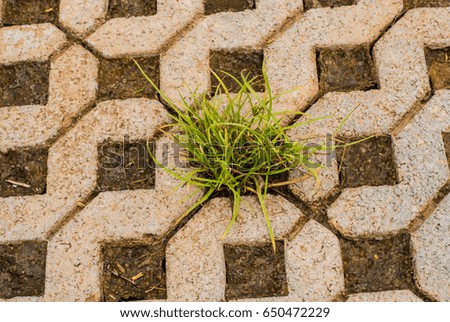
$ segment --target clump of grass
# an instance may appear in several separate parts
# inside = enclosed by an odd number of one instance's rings
[[[239,85],[238,93],[230,93],[222,78],[214,74],[219,83],[211,100],[207,93],[191,92],[192,104],[182,99],[182,105],[178,106],[166,96],[136,63],[145,77],[174,112],[172,126],[179,135],[173,136],[176,143],[187,151],[187,159],[194,169],[186,174],[172,170],[160,164],[154,155],[149,152],[155,163],[169,173],[183,182],[207,190],[203,197],[181,216],[178,223],[194,209],[207,200],[215,192],[227,189],[233,195],[233,208],[230,221],[221,238],[227,235],[237,218],[243,193],[250,192],[257,196],[268,230],[274,251],[276,250],[274,233],[265,202],[269,187],[294,183],[302,179],[271,183],[272,178],[287,172],[300,165],[304,170],[317,178],[317,168],[309,167],[308,157],[313,153],[326,147],[318,145],[313,149],[304,142],[294,142],[286,135],[289,129],[306,124],[283,125],[281,121],[283,115],[299,113],[289,111],[277,114],[273,109],[273,102],[280,96],[273,95],[264,67],[262,80],[255,78],[250,79],[243,72],[240,79],[228,73],[223,73]],[[254,86],[257,81],[264,81],[266,90],[264,94],[255,92]],[[314,122],[319,119],[311,119],[308,123]]]

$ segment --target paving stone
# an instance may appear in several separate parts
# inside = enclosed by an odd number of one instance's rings
[[[308,110],[308,115],[300,118],[298,122],[307,122],[311,119],[330,115],[332,117],[315,122],[290,131],[290,138],[296,140],[314,138],[313,142],[322,143],[326,141],[326,135],[334,132],[342,121],[351,114],[338,133],[342,137],[362,137],[387,135],[409,109],[413,108],[421,97],[430,91],[423,49],[427,43],[444,43],[450,41],[446,32],[448,21],[446,17],[450,12],[445,8],[436,9],[419,9],[410,11],[387,32],[374,46],[374,59],[379,62],[378,71],[380,89],[363,92],[341,93],[328,93]],[[416,165],[418,169],[411,172],[412,164],[422,152],[414,152],[417,157],[409,156],[404,159],[396,154],[404,150],[412,151],[417,142],[396,148],[397,139],[393,138],[395,157],[397,166],[398,184],[393,186],[369,187],[362,187],[354,189],[346,189],[328,211],[330,222],[345,235],[354,236],[392,233],[406,228],[426,202],[448,179],[447,169],[442,168],[442,160],[436,155],[441,155],[441,148],[436,148],[434,155],[432,151],[423,152],[435,156],[427,163],[429,171],[423,167],[423,162],[417,161]],[[440,116],[433,116],[433,120],[443,117],[447,108],[445,91],[438,91],[429,103],[429,110],[438,109]],[[409,68],[393,61],[405,60],[405,55],[408,55],[408,63],[415,61]],[[401,33],[401,39],[410,39],[405,44],[405,48],[400,51],[398,41]],[[335,186],[334,176],[329,176],[330,183],[321,182],[325,186]],[[411,142],[423,134],[410,134]],[[407,33],[413,26],[421,26],[412,33]],[[438,27],[426,27],[431,20]],[[418,179],[417,173],[423,173],[422,180]],[[430,134],[429,142],[433,141],[434,134]],[[415,173],[416,177],[410,176],[405,173]],[[430,179],[431,172],[436,179]],[[400,164],[407,167],[399,169]],[[310,177],[311,185],[315,179]],[[302,198],[303,191],[297,195]],[[447,125],[442,124],[442,131]],[[434,176],[436,171],[441,173]],[[299,190],[303,188],[297,184]],[[433,149],[427,145],[427,149]]]
[[[22,25],[29,24],[48,23],[57,24],[58,20],[59,6],[59,0],[41,0],[37,1],[29,0],[4,0],[3,7],[3,16],[2,20],[4,25]]]
[[[349,301],[417,301],[423,299],[449,301],[449,289],[441,282],[449,279],[447,229],[450,133],[447,58],[450,45],[450,11],[448,0],[307,0],[303,1],[239,0],[157,0],[118,1],[94,0],[56,0],[28,1],[0,0],[0,74],[11,77],[0,85],[0,301],[200,301],[331,301],[348,297]],[[269,195],[267,202],[277,241],[278,253],[272,252],[265,222],[255,196],[245,196],[236,224],[224,240],[220,239],[230,217],[231,205],[229,198],[212,198],[179,230],[175,221],[195,203],[204,191],[181,183],[158,167],[152,168],[150,181],[139,181],[148,169],[137,169],[148,155],[131,153],[150,138],[159,161],[184,174],[191,170],[180,160],[180,148],[158,130],[171,119],[129,57],[136,57],[145,68],[145,59],[161,59],[149,65],[148,73],[175,102],[190,95],[187,85],[203,93],[215,86],[210,70],[224,69],[238,75],[243,67],[260,76],[263,59],[274,95],[298,88],[274,100],[274,111],[308,111],[295,121],[306,125],[288,132],[291,139],[333,145],[332,135],[343,119],[349,116],[336,135],[342,139],[375,137],[354,148],[366,156],[351,160],[354,180],[347,180],[332,149],[309,160],[325,166],[316,168],[320,186],[312,175],[288,187],[288,196]],[[136,164],[106,175],[108,184],[99,184],[102,170],[99,163],[115,160],[128,166],[130,157]],[[123,157],[103,158],[98,146],[116,147],[127,141]],[[5,174],[31,186],[26,188],[3,181]],[[307,172],[302,166],[289,173],[289,179],[297,179]],[[293,121],[294,115],[280,116],[283,125]],[[44,66],[45,75],[34,71],[36,66]],[[331,116],[309,124],[310,118]],[[29,174],[35,164],[40,175]],[[263,98],[265,87],[260,86],[258,95]],[[137,170],[138,174],[129,176],[128,170]],[[125,173],[129,180],[116,180]],[[25,70],[27,77],[15,77]],[[327,208],[321,205],[336,200]],[[305,211],[306,217],[293,203]]]
[[[150,245],[158,238],[162,236],[176,220],[196,202],[203,192],[196,192],[186,186],[179,187],[179,181],[168,174],[161,168],[156,168],[155,189],[148,189],[102,192],[95,198],[73,218],[57,232],[49,242],[47,260],[47,269],[45,301],[98,301],[103,299],[102,289],[99,282],[103,271],[101,255],[103,245],[110,243],[124,244],[131,240]],[[132,113],[125,105],[118,105],[118,111],[123,111],[121,119],[115,121],[128,120],[130,128],[130,135],[152,135],[151,116],[144,123],[129,121],[135,119],[137,115],[145,115],[146,105]],[[175,150],[170,148],[172,142],[169,136],[165,136],[156,142],[156,158],[175,171],[174,158]],[[104,104],[104,109],[98,114],[94,113],[85,125],[90,126],[95,119],[95,115],[100,116],[112,105]],[[162,301],[162,293],[147,295],[146,299],[151,300],[155,295],[155,300]],[[142,257],[142,266],[147,258]],[[143,294],[139,291],[137,299]],[[95,145],[90,149],[95,152]],[[107,126],[103,121],[103,129]],[[75,290],[72,285],[78,285]],[[105,225],[108,221],[112,225]],[[182,170],[187,172],[193,169]],[[79,173],[78,169],[73,173]]]
[[[447,181],[450,176],[444,145],[442,141],[442,132],[450,126],[447,118],[450,109],[448,91],[440,91],[426,104],[424,108],[402,132],[393,138],[393,147],[399,180],[397,185],[373,187],[368,186],[344,190],[340,197],[334,202],[328,210],[329,222],[346,236],[372,236],[389,233],[394,233],[405,228],[418,216],[420,211],[425,205]]]
[[[417,231],[413,233],[411,237],[414,261],[415,279],[418,287],[426,294],[438,301],[450,301],[450,285],[444,281],[450,280],[450,239],[448,234],[450,227],[450,220],[448,214],[450,207],[450,195],[447,195],[441,202],[433,213]]]
[[[107,12],[108,0],[60,0],[60,14],[59,19],[62,26],[69,32],[78,37],[82,38],[86,36],[102,24],[106,16]]]
[[[74,45],[69,48],[50,62],[50,68],[47,105],[43,106],[13,106],[0,108],[0,137],[2,137],[1,151],[29,146],[31,142],[38,145],[44,145],[50,139],[56,135],[60,129],[69,126],[73,120],[85,109],[95,101],[97,82],[97,61],[94,56],[80,46]]]
[[[189,89],[186,84],[191,88],[197,88],[198,92],[208,91],[211,83],[210,62],[210,53],[219,51],[236,52],[262,51],[266,41],[283,22],[297,13],[302,12],[302,3],[285,0],[278,1],[275,6],[273,1],[263,0],[258,2],[254,10],[247,10],[235,12],[224,12],[219,14],[207,15],[198,20],[194,27],[188,30],[184,37],[176,42],[161,58],[161,86],[165,93],[174,101],[180,103],[180,95],[189,100]]]
[[[115,58],[127,56],[142,56],[155,55],[160,53],[160,49],[169,41],[179,34],[195,17],[202,14],[203,10],[203,0],[189,0],[183,1],[157,0],[157,14],[149,16],[111,19],[100,27],[86,39],[87,43],[101,53],[104,57],[111,58]],[[85,10],[83,2],[89,0],[77,0],[77,4],[75,10],[79,13],[68,19],[68,23],[72,23],[80,14],[79,12]],[[101,9],[105,11],[97,15],[102,20],[106,15],[106,1],[102,0]],[[83,35],[87,33],[86,28],[80,28],[80,31]],[[94,25],[94,21],[89,24]]]
[[[73,209],[78,207],[78,202],[82,201],[94,192],[97,180],[98,145],[106,140],[120,141],[127,135],[130,140],[145,140],[156,134],[158,127],[169,122],[169,117],[160,103],[146,99],[130,99],[126,100],[107,101],[99,104],[79,122],[70,132],[55,143],[49,150],[47,163],[48,167],[46,196],[32,196],[25,198],[14,198],[14,200],[0,199],[1,236],[0,240],[18,240],[28,238],[39,238],[55,225],[65,218]]]
[[[5,298],[7,299],[22,296],[42,296],[44,292],[45,280],[46,254],[46,250],[47,242],[22,241],[14,244],[0,244],[0,298]]]
[[[363,293],[353,294],[349,296],[347,302],[422,302],[422,300],[415,295],[409,290],[395,290],[393,291]]]
[[[231,201],[225,198],[215,198],[203,207],[186,226],[181,229],[169,242],[166,250],[168,295],[168,301],[217,301],[226,299],[226,289],[232,288],[234,284],[227,285],[224,245],[250,245],[270,243],[264,218],[259,210],[259,205],[255,196],[244,196],[239,215],[234,225],[224,240],[220,239],[230,219]],[[284,240],[284,253],[288,294],[283,296],[284,292],[273,297],[255,298],[247,298],[250,294],[246,292],[244,300],[283,301],[323,301],[330,300],[343,290],[343,273],[338,240],[332,233],[316,222],[310,220],[291,241]],[[268,195],[266,203],[276,238],[281,240],[297,220],[303,217],[302,213],[294,206],[281,197]]]
[[[62,47],[66,42],[66,38],[63,32],[51,24],[46,23],[42,24],[6,27],[0,28],[0,64],[5,65],[10,65],[16,63],[27,61],[43,62],[48,60],[49,56],[54,52]]]
[[[290,110],[296,105],[298,111],[302,111],[315,101],[319,92],[319,86],[315,53],[317,48],[351,48],[372,43],[379,35],[381,30],[388,26],[402,10],[402,0],[392,1],[359,1],[353,6],[319,10],[308,10],[302,18],[297,21],[280,36],[269,43],[265,50],[265,54],[268,76],[271,81],[273,93],[279,93],[296,89],[275,101],[274,108],[279,111]],[[366,114],[372,114],[375,107],[366,109],[363,97],[371,96],[372,90],[366,93],[336,94],[336,96],[351,96],[357,103],[350,106],[346,114],[360,104],[360,110],[366,111]],[[320,116],[332,114],[337,116],[340,110],[346,107],[346,103],[333,101]],[[395,63],[393,65],[397,68],[402,67]],[[389,58],[381,61],[389,63]],[[381,78],[378,83],[381,87]],[[374,57],[375,62],[379,61]],[[385,97],[382,104],[385,104]],[[369,19],[372,23],[368,24]]]

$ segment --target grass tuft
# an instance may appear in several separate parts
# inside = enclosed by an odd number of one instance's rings
[[[137,62],[135,63],[148,81],[174,112],[171,116],[173,121],[174,133],[182,133],[173,136],[176,143],[187,151],[187,159],[193,167],[192,171],[186,174],[172,170],[161,164],[149,150],[150,155],[156,164],[183,182],[207,190],[202,198],[178,219],[178,224],[194,209],[205,201],[217,191],[228,190],[233,196],[233,208],[230,221],[221,238],[226,237],[235,222],[239,212],[239,207],[244,193],[254,193],[258,198],[274,251],[276,247],[274,233],[265,203],[269,187],[290,184],[304,179],[304,177],[284,182],[272,183],[272,179],[297,167],[302,167],[305,171],[318,179],[316,167],[309,167],[311,154],[325,150],[327,145],[306,146],[308,142],[292,142],[287,134],[288,130],[305,124],[283,125],[281,121],[282,116],[302,113],[286,111],[278,113],[273,110],[273,104],[276,97],[272,93],[265,70],[263,66],[263,79],[250,78],[243,72],[239,78],[224,72],[225,77],[230,77],[239,87],[238,93],[230,93],[222,78],[213,73],[219,83],[212,99],[205,93],[191,92],[192,104],[183,99],[182,106],[178,106],[166,96],[144,72]],[[257,81],[264,82],[266,90],[264,94],[253,90]],[[323,118],[308,120],[309,124]]]

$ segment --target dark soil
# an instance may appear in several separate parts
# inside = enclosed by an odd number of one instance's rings
[[[125,17],[148,16],[155,15],[157,12],[157,0],[109,0],[109,5],[107,15],[107,20],[115,18]]]
[[[380,240],[370,239],[354,240],[340,239],[344,268],[345,284],[347,293],[371,292],[407,289],[412,287],[412,268],[410,250],[409,233],[402,233],[396,236],[387,238]]]
[[[265,88],[263,79],[262,68],[264,57],[262,51],[250,52],[240,52],[218,51],[211,51],[210,56],[210,69],[214,72],[222,79],[230,92],[236,92],[241,88],[234,80],[227,76],[221,72],[226,72],[241,80],[241,73],[247,76],[249,80],[254,77],[258,77],[258,81],[253,86],[254,90],[258,92],[264,92]],[[219,84],[219,82],[215,76],[211,72],[211,89],[213,94]]]
[[[109,59],[98,57],[100,63],[99,70],[98,100],[101,101],[117,99],[140,98],[144,97],[149,98],[156,98],[156,92],[140,71],[131,58],[125,58]],[[159,56],[152,56],[154,57],[135,58],[138,63],[153,82],[159,87]]]
[[[450,1],[448,0],[403,0],[404,6],[404,10],[409,10],[414,8],[423,7],[446,7],[450,6]]]
[[[435,49],[425,48],[425,54],[430,80],[432,86],[435,90],[446,89],[450,89],[450,47],[445,48]],[[450,1],[447,2],[450,3]]]
[[[134,242],[129,242],[125,244],[108,244],[104,246],[102,250],[103,262],[103,273],[102,288],[104,301],[129,301],[159,299],[167,299],[166,288],[165,247],[163,244],[158,244],[152,245]]]
[[[331,8],[343,6],[347,6],[356,4],[357,0],[304,0],[304,3],[305,11],[310,9],[326,7],[331,7]]]
[[[248,298],[256,298],[288,295],[284,256],[284,241],[276,241],[277,251],[275,254],[270,243],[254,245],[232,245],[228,244],[224,245],[224,250],[226,266],[226,285],[225,296],[226,300]]]
[[[153,161],[148,153],[146,141],[128,142],[127,138],[122,142],[118,142],[106,141],[98,146],[99,162],[96,192],[125,190],[148,189],[154,188],[155,184],[155,169]]]
[[[220,12],[234,12],[243,11],[249,9],[255,9],[255,0],[205,0],[205,7],[204,14],[209,15],[214,14]]]
[[[57,24],[59,11],[59,0],[4,0],[3,9],[3,25],[19,25],[43,23],[50,23]]]
[[[446,153],[449,166],[450,168],[450,132],[448,133],[442,133],[443,140],[444,144],[445,150]]]
[[[373,89],[378,87],[377,80],[377,76],[373,60],[371,56],[369,46],[364,45],[350,48],[338,48],[334,49],[328,48],[321,48],[317,49],[317,64],[320,90],[323,95],[328,92],[337,91],[344,92]]]
[[[46,193],[47,163],[48,149],[43,147],[34,147],[27,149],[10,150],[5,153],[0,153],[0,197],[20,196],[42,194]],[[29,188],[9,183],[5,180],[9,180],[31,186]]]
[[[381,137],[374,137],[362,142],[352,145],[347,146],[344,153],[344,148],[340,148],[336,149],[336,155],[338,163],[340,166],[340,180],[342,188],[351,188],[363,186],[370,186],[393,185],[397,184],[398,180],[392,145],[392,140],[390,136],[383,136]],[[346,142],[358,141],[359,139],[345,140]]]
[[[9,106],[36,105],[43,105],[47,104],[48,97],[49,77],[50,66],[49,62],[24,62],[13,65],[0,65],[0,107]]]
[[[45,287],[45,270],[46,264],[47,242],[24,241],[19,243],[0,245],[0,298],[7,299],[20,296],[43,296]]]

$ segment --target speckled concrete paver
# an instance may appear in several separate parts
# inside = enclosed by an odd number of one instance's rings
[[[113,2],[104,0],[51,0],[52,7],[27,6],[26,1],[0,1],[0,241],[0,301],[330,301],[368,302],[450,301],[450,227],[450,1],[366,0],[325,1],[267,0],[244,1],[231,7],[226,1],[202,0],[118,2],[112,14]],[[157,129],[171,122],[168,109],[129,72],[131,58],[146,59],[154,79],[171,99],[189,98],[188,86],[201,92],[212,89],[211,70],[227,60],[240,68],[261,69],[264,63],[274,94],[297,89],[274,100],[275,111],[306,112],[298,118],[284,117],[283,123],[306,123],[289,131],[290,138],[332,146],[343,140],[355,140],[374,136],[373,151],[353,150],[346,159],[339,150],[324,152],[311,161],[325,165],[318,170],[319,186],[312,176],[267,195],[267,206],[279,250],[273,255],[264,219],[255,196],[244,196],[236,223],[225,238],[221,238],[231,216],[231,199],[222,196],[211,198],[179,224],[176,220],[200,198],[203,192],[182,184],[158,167],[137,164],[147,156],[146,140],[153,142],[157,159],[173,168],[181,167],[179,149]],[[150,254],[137,257],[136,247],[152,249],[157,244],[160,263],[154,266]],[[38,187],[25,188],[36,171],[47,179]],[[347,176],[346,167],[358,168],[354,183]],[[294,180],[305,174],[300,167],[288,174]],[[19,2],[23,9],[12,19],[8,16]],[[100,67],[112,66],[110,75]],[[328,117],[309,124],[311,118]],[[401,246],[391,247],[391,242],[401,241]],[[28,77],[31,71],[39,73],[39,77]],[[380,171],[376,181],[372,170]]]

